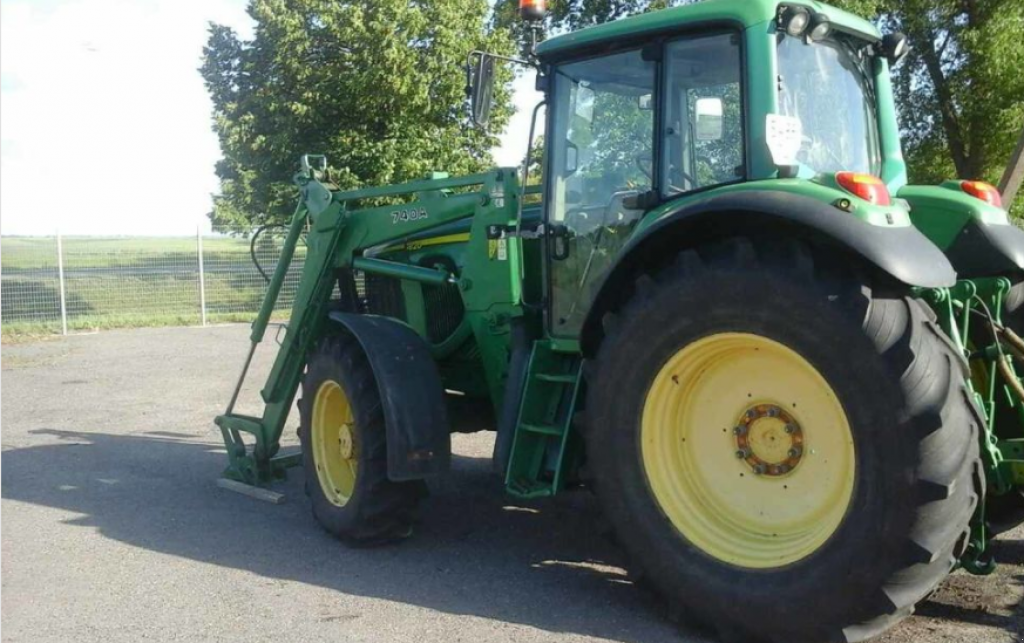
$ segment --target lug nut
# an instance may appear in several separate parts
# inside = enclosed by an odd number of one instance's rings
[[[763,464],[759,464],[753,467],[753,472],[757,475],[762,475],[766,472],[766,468]]]
[[[737,425],[733,430],[734,435],[739,436],[745,436],[748,432],[748,427],[744,425]]]
[[[768,411],[767,415],[770,417],[774,418],[779,416],[779,410],[776,408],[770,408]]]
[[[792,434],[796,432],[797,428],[795,425],[791,424],[787,424],[785,428],[785,432],[788,434]]]
[[[751,456],[751,450],[747,448],[744,448],[736,451],[736,457],[740,459],[745,459]]]
[[[788,451],[788,455],[793,458],[799,457],[801,455],[802,451],[799,447],[793,447]]]

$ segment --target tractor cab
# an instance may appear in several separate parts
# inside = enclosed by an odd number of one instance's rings
[[[902,34],[883,36],[873,25],[846,12],[813,4],[712,0],[599,25],[542,42],[533,57],[545,92],[544,219],[549,235],[550,307],[548,325],[553,336],[575,338],[585,331],[588,314],[628,241],[656,219],[713,196],[750,189],[783,190],[833,203],[849,189],[874,196],[857,215],[907,226],[907,211],[892,211],[890,196],[906,183],[888,71],[907,50]],[[474,85],[474,107],[493,94],[487,82]],[[487,55],[480,56],[480,67],[494,63]]]

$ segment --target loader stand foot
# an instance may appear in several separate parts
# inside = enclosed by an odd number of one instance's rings
[[[973,538],[965,554],[961,559],[960,564],[964,570],[971,574],[981,576],[986,576],[991,574],[996,570],[997,564],[991,551],[991,547],[979,540]]]
[[[286,500],[286,495],[282,493],[277,492],[264,488],[251,485],[225,478],[218,478],[216,482],[218,487],[276,505],[283,504]]]

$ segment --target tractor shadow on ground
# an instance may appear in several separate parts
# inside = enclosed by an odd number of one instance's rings
[[[399,545],[373,549],[348,549],[321,530],[313,520],[303,490],[301,469],[277,489],[289,496],[284,506],[266,504],[216,488],[214,479],[224,464],[223,450],[192,436],[165,432],[129,435],[42,429],[29,432],[47,443],[3,451],[2,498],[80,513],[66,524],[96,529],[106,537],[134,546],[214,565],[249,571],[264,577],[318,585],[347,594],[398,601],[453,614],[466,614],[558,632],[593,636],[628,643],[680,640],[678,628],[666,621],[656,603],[626,578],[621,556],[596,528],[599,518],[594,498],[584,491],[537,503],[514,503],[503,493],[499,478],[490,471],[490,459],[456,456],[451,474],[433,490],[414,538]],[[703,635],[687,629],[683,638],[689,641],[703,640]]]
[[[529,503],[515,502],[506,496],[488,458],[454,457],[452,474],[433,488],[414,537],[400,545],[373,549],[348,549],[318,528],[303,492],[301,469],[276,489],[288,495],[286,505],[270,505],[221,490],[213,480],[225,462],[222,449],[188,434],[160,431],[131,435],[41,429],[30,432],[48,443],[3,451],[2,498],[80,513],[66,524],[98,529],[107,539],[212,565],[249,571],[264,577],[313,584],[347,594],[397,601],[453,614],[470,615],[557,632],[599,637],[624,643],[710,640],[707,634],[683,624],[683,631],[666,620],[663,608],[625,576],[623,557],[598,530],[600,519],[595,499],[587,492],[565,494],[556,499]],[[1016,633],[1022,628],[1021,599],[1024,576],[1001,574],[983,579],[960,573],[953,575],[916,613],[925,618],[954,620]],[[1005,565],[1024,565],[1024,541],[1001,540],[997,557]],[[322,619],[350,618],[347,614]]]

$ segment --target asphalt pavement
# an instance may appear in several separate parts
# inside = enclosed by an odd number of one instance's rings
[[[596,501],[584,491],[530,504],[508,498],[490,468],[491,434],[455,435],[453,473],[433,487],[413,538],[395,547],[348,549],[322,531],[311,517],[299,469],[278,489],[288,495],[285,505],[272,505],[225,491],[214,485],[226,457],[211,419],[225,407],[248,345],[246,325],[127,330],[3,345],[0,415],[2,450],[2,639],[9,642],[270,641],[389,641],[409,643],[583,641],[698,643],[711,640],[686,623],[671,624],[655,600],[628,581],[622,555],[600,533]],[[1003,643],[1024,640],[1024,529],[1017,529],[999,542],[1000,570],[985,579],[956,572],[911,618],[879,640],[885,643],[938,642]],[[258,391],[273,359],[273,342],[258,354],[239,412],[257,412]],[[294,417],[285,444],[295,445]]]

